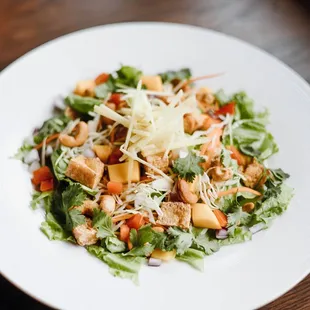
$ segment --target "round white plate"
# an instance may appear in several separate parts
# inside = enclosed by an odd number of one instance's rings
[[[307,275],[310,269],[310,209],[309,205],[310,139],[310,89],[307,83],[286,66],[268,54],[236,39],[211,31],[184,25],[157,23],[129,23],[92,28],[61,37],[30,52],[5,69],[0,76],[1,127],[0,224],[0,268],[3,275],[25,292],[51,306],[64,309],[141,309],[146,307],[150,310],[167,309],[253,309],[263,305],[280,296]],[[143,268],[140,274],[140,286],[135,286],[131,281],[112,277],[103,263],[90,255],[83,248],[61,242],[51,242],[38,230],[44,215],[39,211],[32,211],[29,207],[31,187],[28,173],[20,162],[10,159],[26,136],[51,113],[52,103],[55,96],[69,92],[78,80],[92,78],[102,72],[107,72],[117,69],[121,63],[139,67],[146,73],[151,74],[170,69],[191,67],[195,76],[225,71],[225,76],[204,82],[213,89],[223,88],[229,92],[244,90],[255,99],[258,108],[266,105],[271,111],[271,129],[281,150],[269,163],[274,167],[280,167],[291,174],[290,184],[295,188],[295,196],[287,212],[275,221],[270,229],[256,234],[251,242],[224,248],[214,255],[205,259],[205,272],[201,273],[184,264],[173,262],[158,268]]]

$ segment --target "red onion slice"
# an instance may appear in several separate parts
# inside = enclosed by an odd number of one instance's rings
[[[162,260],[154,258],[150,257],[152,258],[149,258],[148,262],[148,266],[157,267],[159,267],[161,265],[162,261]]]
[[[228,236],[228,231],[225,229],[219,229],[221,230],[216,230],[216,238],[219,239],[226,239]]]

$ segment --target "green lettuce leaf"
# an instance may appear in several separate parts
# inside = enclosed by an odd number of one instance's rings
[[[54,217],[52,213],[48,212],[46,215],[46,217],[45,221],[41,223],[41,227],[40,228],[43,233],[47,236],[49,240],[58,240],[69,241],[75,243],[75,238],[74,240],[73,236],[63,229],[61,225],[57,222],[56,218]]]
[[[177,254],[176,259],[187,263],[196,269],[200,270],[198,271],[203,271],[204,269],[204,253],[201,251],[195,249],[189,248],[191,249],[187,249],[182,255],[178,255]]]
[[[244,120],[233,123],[232,128],[232,136],[234,145],[241,150],[241,152],[247,155],[258,158],[260,160],[264,160],[268,158],[272,155],[278,152],[278,147],[274,140],[273,136],[267,131],[265,125],[264,125],[256,120]],[[227,134],[224,138],[223,143],[226,145],[230,144],[230,138]]]
[[[106,99],[110,93],[114,92],[115,90],[115,86],[113,80],[113,79],[110,74],[110,76],[107,82],[101,84],[95,87],[95,93],[96,97],[102,99]]]
[[[93,111],[95,106],[99,106],[101,103],[102,105],[102,101],[91,97],[83,97],[78,95],[72,94],[71,94],[65,98],[65,100],[66,104],[76,111],[81,113],[86,114],[89,112]]]
[[[120,253],[125,251],[126,250],[126,246],[125,242],[124,242],[120,240],[116,237],[110,236],[112,237],[106,237],[105,241],[104,239],[104,244],[108,251],[112,253]]]
[[[145,263],[145,258],[139,257],[128,256],[124,256],[120,254],[113,254],[108,252],[104,250],[104,248],[97,246],[93,245],[87,247],[88,252],[97,257],[104,262],[110,267],[110,273],[116,276],[123,278],[127,278],[131,279],[134,283],[138,284],[138,273],[143,263]]]
[[[264,193],[265,200],[261,203],[257,205],[253,214],[252,215],[252,220],[250,224],[252,226],[258,223],[264,223],[266,228],[272,219],[273,219],[277,216],[282,214],[287,208],[293,196],[293,189],[286,184],[282,184],[276,188],[278,188],[277,193],[273,195],[269,195],[267,199]]]
[[[39,192],[34,190],[32,196],[32,200],[30,204],[31,208],[35,210],[36,209],[40,206],[43,205],[47,213],[49,211],[52,203],[52,198],[53,192],[51,191],[43,192]]]

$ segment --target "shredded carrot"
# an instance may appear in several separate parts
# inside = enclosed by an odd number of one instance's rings
[[[262,195],[261,194],[261,193],[257,191],[247,187],[234,187],[236,188],[232,188],[226,191],[224,191],[218,192],[218,197],[222,197],[228,195],[235,194],[239,192],[248,192],[258,196]]]
[[[47,138],[45,143],[46,145],[52,141],[58,138],[60,134],[61,133],[56,133],[52,135]],[[35,146],[34,148],[38,150],[42,148],[43,144],[43,142],[41,142],[41,143]]]
[[[220,72],[222,73],[218,73],[202,76],[193,78],[186,80],[182,83],[179,84],[176,88],[177,89],[174,89],[175,92],[187,85],[196,81],[212,78],[220,76],[224,74],[224,72]]]
[[[126,220],[134,216],[136,214],[120,214],[122,215],[117,215],[113,217],[112,216],[112,221],[113,223],[118,222],[124,220]]]
[[[215,215],[218,221],[221,226],[222,227],[226,227],[228,222],[227,217],[221,210],[216,209],[214,210],[213,211],[213,212]]]

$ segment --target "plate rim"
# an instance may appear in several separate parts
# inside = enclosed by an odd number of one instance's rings
[[[2,80],[11,69],[17,66],[26,58],[58,42],[65,41],[67,38],[89,32],[95,31],[99,29],[105,29],[119,27],[137,26],[141,27],[146,25],[156,27],[175,27],[191,29],[198,31],[211,33],[218,36],[241,44],[257,51],[275,62],[283,68],[290,77],[294,79],[296,83],[306,94],[310,98],[310,85],[303,77],[287,64],[262,48],[237,37],[222,32],[196,25],[184,23],[148,21],[127,21],[125,22],[118,22],[93,26],[70,32],[43,43],[33,48],[10,63],[2,70],[0,72],[0,86]],[[21,285],[2,270],[0,265],[0,274],[16,288],[42,304],[53,308],[57,307],[56,303],[46,301],[32,293],[31,291]],[[306,271],[296,280],[286,286],[286,289],[281,292],[275,292],[272,298],[265,299],[260,305],[255,305],[255,308],[260,308],[272,302],[285,294],[294,288],[310,274],[310,263]]]

